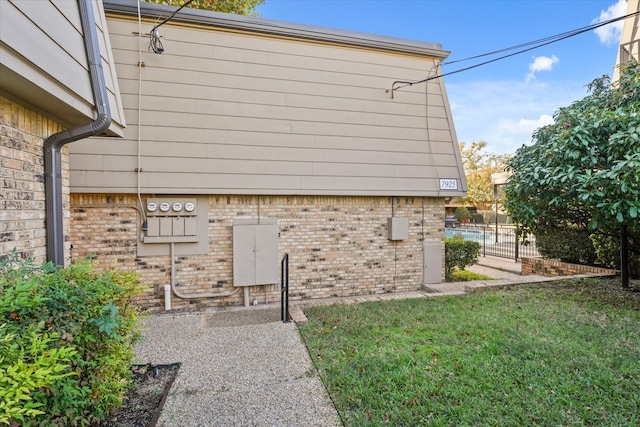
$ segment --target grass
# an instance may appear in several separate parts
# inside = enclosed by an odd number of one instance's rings
[[[482,280],[493,280],[493,278],[482,274],[476,273],[466,270],[457,270],[452,273],[452,280],[450,281],[457,282],[465,281]]]
[[[620,290],[618,283],[581,279],[484,291],[463,296],[370,303],[346,306],[315,307],[306,311],[309,323],[300,326],[302,336],[336,406],[345,426],[525,426],[633,426],[640,425],[640,313],[640,293]]]

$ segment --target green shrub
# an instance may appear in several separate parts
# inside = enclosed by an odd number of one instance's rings
[[[461,282],[467,281],[482,280],[494,280],[491,277],[481,274],[465,270],[456,270],[452,272],[452,281]]]
[[[16,423],[26,426],[85,426],[94,420],[104,418],[114,408],[120,405],[130,382],[130,366],[134,356],[133,345],[139,336],[138,311],[129,304],[129,299],[141,291],[136,275],[130,272],[98,271],[86,261],[63,269],[47,264],[37,266],[30,260],[18,260],[15,254],[0,262],[0,318],[6,319],[6,325],[0,331],[0,341],[9,337],[18,345],[0,344],[0,373],[12,372],[12,380],[2,375],[2,392],[11,399],[0,408],[0,423]],[[27,411],[18,412],[7,403],[14,401],[17,395],[29,395]]]
[[[590,238],[590,233],[586,230],[570,227],[562,228],[549,228],[536,232],[536,246],[539,252],[543,257],[548,258],[559,259],[564,262],[588,264],[593,264],[597,258],[596,252],[593,243]]]
[[[610,268],[620,269],[620,240],[618,237],[614,237],[597,234],[590,235],[590,237],[595,249],[599,261]]]
[[[464,270],[466,267],[477,263],[481,245],[477,242],[464,240],[461,234],[457,234],[451,238],[445,238],[445,278],[448,282],[453,280],[453,272],[457,269]]]
[[[484,224],[484,218],[483,214],[479,213],[475,213],[471,214],[471,222],[478,224]]]
[[[45,405],[37,400],[32,398],[32,394],[41,390],[50,390],[58,380],[75,374],[70,369],[70,360],[76,353],[71,347],[55,347],[59,342],[59,336],[55,333],[44,332],[44,323],[40,323],[23,328],[12,327],[6,323],[0,326],[0,424],[23,423],[32,418],[45,414],[43,410]]]
[[[471,214],[467,208],[465,207],[457,207],[454,214],[455,218],[459,221],[468,220],[471,218]]]
[[[594,234],[590,236],[594,246],[599,262],[610,268],[617,269],[621,269],[620,237],[597,234]],[[629,260],[630,274],[635,278],[640,277],[640,259],[637,253],[630,251],[629,256]]]
[[[495,224],[496,220],[496,214],[494,210],[484,210],[479,212],[483,215],[484,223],[487,224]],[[511,220],[509,216],[503,213],[498,213],[498,224],[511,224]]]

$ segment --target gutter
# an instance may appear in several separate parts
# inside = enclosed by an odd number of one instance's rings
[[[108,128],[111,122],[111,114],[108,102],[106,87],[96,29],[96,24],[93,9],[92,0],[78,0],[79,9],[89,69],[92,92],[97,113],[97,117],[91,122],[82,126],[56,133],[47,138],[44,143],[46,227],[47,260],[58,266],[64,266],[64,243],[61,152],[63,146],[72,142],[102,133]]]
[[[322,27],[302,24],[298,24],[247,16],[216,12],[192,8],[184,8],[178,14],[171,18],[171,22],[178,22],[189,25],[200,25],[236,31],[245,31],[279,37],[289,37],[327,43],[334,43],[345,45],[427,56],[443,59],[449,56],[450,51],[443,51],[441,44],[418,41]],[[178,7],[146,2],[140,2],[138,6],[137,2],[132,0],[102,0],[104,8],[106,13],[138,17],[138,7],[142,16],[151,20],[155,23],[169,16],[176,11]]]

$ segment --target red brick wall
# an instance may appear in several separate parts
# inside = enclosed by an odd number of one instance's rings
[[[540,275],[549,277],[586,274],[601,275],[614,275],[616,271],[609,269],[575,264],[571,264],[553,260],[548,260],[536,258],[522,258],[521,261],[522,275]]]

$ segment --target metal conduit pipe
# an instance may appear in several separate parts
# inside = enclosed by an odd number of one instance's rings
[[[170,255],[171,263],[170,281],[171,289],[178,298],[185,299],[213,298],[230,296],[235,294],[241,289],[238,287],[232,291],[214,293],[190,294],[182,293],[176,289],[175,279],[176,275],[175,266],[175,260],[174,245],[173,241],[170,245]],[[165,310],[167,307],[165,304]]]
[[[104,132],[109,126],[111,122],[111,114],[108,102],[94,15],[93,10],[92,0],[78,0],[92,91],[97,114],[96,118],[88,124],[51,135],[44,143],[46,231],[47,260],[52,262],[56,265],[64,266],[64,247],[61,150],[64,145],[82,139]]]

